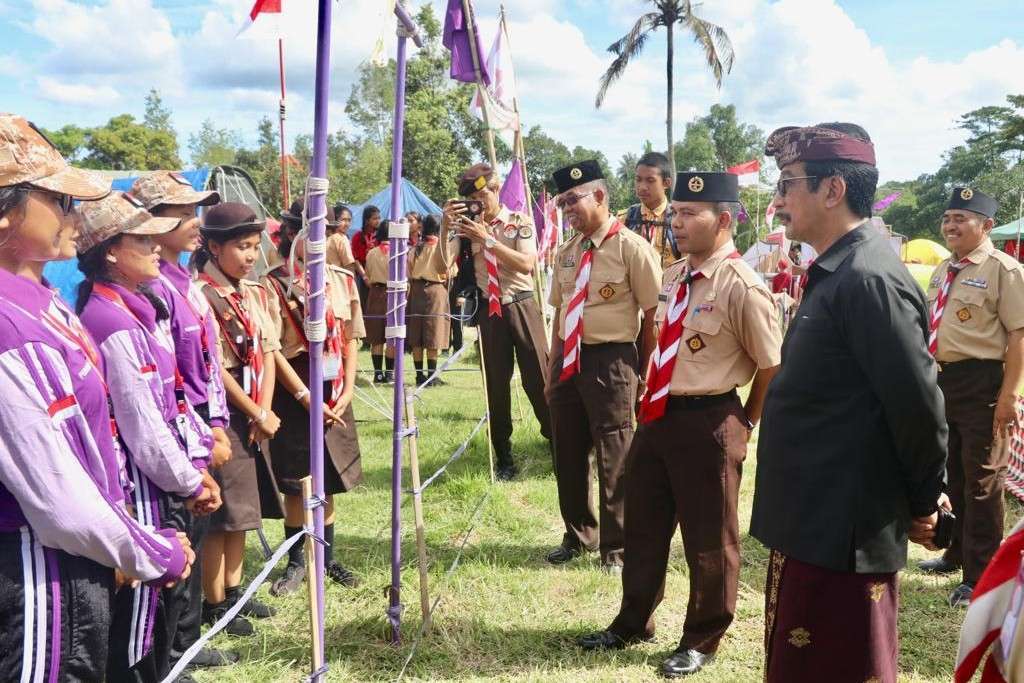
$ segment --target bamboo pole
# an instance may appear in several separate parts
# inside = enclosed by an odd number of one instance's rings
[[[316,543],[311,535],[307,535],[304,541],[304,550],[311,632],[312,668],[314,672],[318,671],[324,666],[324,656],[320,630],[321,618],[320,605],[316,577],[316,554],[315,549]],[[313,483],[311,475],[300,479],[302,496],[304,503],[304,524],[306,529],[313,530],[313,511],[309,504],[313,497]]]
[[[489,162],[492,168],[497,168],[496,152],[494,142],[494,133],[491,127],[489,114],[484,93],[485,87],[483,83],[480,62],[480,56],[477,51],[477,33],[475,25],[475,18],[471,7],[470,0],[462,0],[463,11],[467,25],[471,55],[473,62],[478,91],[477,95],[481,98],[483,116],[486,132],[488,147]]]
[[[418,460],[417,425],[414,408],[414,401],[411,395],[407,390],[406,395],[406,410],[405,417],[408,434],[409,466],[413,490],[413,501],[419,570],[421,608],[423,623],[423,633],[430,631],[432,617],[429,597],[428,564],[425,536],[425,526],[423,512],[420,472]]]
[[[481,311],[477,314],[483,316],[482,320],[478,321],[477,328],[481,374],[484,391],[485,405],[487,413],[487,425],[488,447],[490,478],[491,483],[495,483],[494,453],[491,429],[491,409],[489,400],[488,385],[486,374],[485,350],[484,346],[482,326],[489,323],[485,312]]]
[[[290,204],[290,191],[286,155],[285,129],[286,109],[286,88],[283,49],[283,39],[279,36],[278,40],[279,56],[279,71],[280,91],[279,114],[280,159],[281,165],[281,185],[283,202],[281,210],[287,210]]]

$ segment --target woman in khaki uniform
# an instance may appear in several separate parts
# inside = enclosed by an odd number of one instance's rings
[[[374,366],[374,383],[389,383],[394,381],[394,350],[390,344],[385,350],[386,338],[385,333],[387,309],[387,291],[389,248],[387,222],[381,222],[377,229],[375,237],[378,244],[367,253],[365,269],[369,285],[365,315],[366,337],[371,347],[371,359]]]
[[[265,225],[246,204],[223,203],[208,210],[203,217],[202,245],[195,255],[201,289],[215,313],[219,326],[219,342],[224,386],[227,393],[230,420],[226,430],[232,449],[231,459],[213,473],[221,487],[223,506],[212,515],[210,532],[203,547],[204,623],[214,623],[240,598],[246,531],[260,528],[262,518],[282,517],[277,488],[259,443],[273,437],[281,423],[272,408],[275,380],[275,353],[279,348],[276,302],[262,285],[249,279],[260,253],[260,238]],[[240,614],[260,618],[273,616],[273,610],[253,598]],[[227,631],[235,635],[252,635],[252,625],[240,616],[230,623]]]
[[[309,410],[310,406],[308,341],[303,330],[307,290],[305,278],[301,276],[305,248],[298,225],[285,224],[282,231],[279,254],[287,260],[295,243],[295,264],[281,264],[262,280],[278,302],[281,313],[280,340],[281,350],[275,353],[279,380],[273,404],[274,411],[282,418],[282,426],[270,443],[272,467],[285,502],[285,532],[288,537],[302,532],[304,511],[300,480],[310,474]],[[324,349],[325,445],[328,457],[324,463],[324,487],[327,497],[325,512],[325,569],[328,577],[345,587],[358,585],[353,573],[333,560],[334,514],[333,494],[349,491],[362,481],[359,446],[351,402],[354,394],[358,349],[365,332],[354,275],[349,271],[329,264],[326,268],[327,336]],[[305,577],[304,547],[299,544],[292,547],[284,574],[272,584],[271,594],[284,595],[297,591]]]
[[[429,215],[422,221],[422,239],[409,253],[409,275],[411,283],[407,316],[407,342],[412,348],[417,385],[422,384],[436,369],[439,350],[448,346],[450,330],[447,283],[454,270],[447,229],[441,234],[441,223],[436,216]],[[424,349],[427,357],[427,372],[423,371]],[[445,384],[438,377],[434,384]]]

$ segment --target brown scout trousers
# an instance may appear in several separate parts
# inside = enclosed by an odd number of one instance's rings
[[[952,544],[945,554],[946,560],[963,567],[963,580],[972,584],[976,583],[1002,540],[1004,527],[1003,485],[1008,464],[1008,451],[1004,448],[993,448],[992,426],[996,399],[1003,380],[1003,365],[1001,361],[967,360],[943,364],[937,380],[945,399],[946,418],[949,428],[947,471],[949,495],[956,518]]]
[[[547,439],[551,439],[551,421],[545,394],[545,374],[548,357],[545,333],[539,307],[533,297],[502,306],[502,317],[488,317],[486,295],[479,297],[481,307],[477,316],[478,330],[484,344],[484,361],[490,412],[492,444],[500,464],[511,464],[511,437],[513,429],[511,410],[511,380],[517,359],[522,385],[540,425],[541,434]]]
[[[740,558],[737,506],[743,464],[747,448],[745,413],[735,391],[720,397],[692,399],[670,398],[664,417],[638,428],[626,464],[626,516],[622,606],[609,630],[627,640],[655,634],[654,611],[662,600],[671,543],[676,526],[680,526],[690,581],[689,596],[680,647],[713,654],[735,615]]]
[[[623,552],[623,514],[625,490],[621,480],[626,456],[634,433],[633,421],[637,388],[638,353],[635,343],[582,344],[580,371],[567,381],[559,382],[562,363],[562,343],[556,340],[548,395],[552,418],[555,458],[554,465],[561,513],[566,529],[563,544],[571,548],[600,549],[602,563],[621,564]],[[590,453],[593,448],[599,483],[599,519],[593,508]]]

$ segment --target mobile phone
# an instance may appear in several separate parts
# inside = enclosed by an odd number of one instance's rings
[[[483,213],[483,203],[478,200],[453,200],[450,204],[453,211],[473,220],[477,220]]]
[[[939,508],[937,521],[932,542],[935,547],[942,549],[949,548],[952,542],[953,529],[956,518],[953,514],[943,508]]]

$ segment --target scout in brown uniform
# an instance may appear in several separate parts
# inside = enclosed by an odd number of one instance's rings
[[[561,513],[566,530],[561,544],[546,557],[553,565],[568,562],[585,550],[600,549],[602,563],[614,572],[622,565],[623,543],[624,461],[634,433],[633,421],[640,367],[645,365],[654,345],[653,324],[662,274],[657,254],[642,238],[626,228],[608,212],[609,193],[599,166],[595,161],[585,161],[555,171],[554,178],[559,194],[557,201],[578,234],[559,248],[556,257],[556,284],[551,288],[550,302],[558,311],[548,391],[554,435],[555,467]],[[594,448],[599,480],[600,528],[591,501],[590,450]],[[642,340],[639,355],[636,339]]]
[[[352,213],[348,206],[339,203],[327,209],[327,249],[326,256],[327,264],[337,266],[348,270],[354,274],[358,283],[366,284],[366,277],[364,267],[355,257],[348,234],[352,221]]]
[[[440,222],[436,216],[429,215],[423,219],[421,239],[411,250],[409,256],[409,277],[411,281],[407,315],[408,327],[406,342],[412,347],[417,386],[422,384],[436,369],[439,350],[448,347],[450,332],[448,315],[449,305],[447,285],[453,270],[454,254],[449,252],[457,246],[457,242],[448,240],[447,229],[441,234]],[[424,349],[426,353],[427,368],[424,373]],[[433,384],[445,384],[439,377]]]
[[[213,473],[222,490],[223,506],[212,516],[211,527],[203,549],[204,623],[214,623],[240,596],[246,531],[260,528],[262,518],[281,517],[278,492],[267,461],[258,444],[275,435],[281,422],[272,409],[275,380],[274,352],[280,348],[276,302],[262,285],[248,279],[260,254],[260,236],[266,225],[243,203],[223,203],[205,212],[201,232],[204,242],[195,254],[202,290],[217,316],[223,381],[228,397],[230,421],[226,429],[232,449],[232,458]],[[253,599],[241,614],[261,618],[272,616],[273,610]],[[240,616],[229,624],[227,631],[235,635],[252,635],[252,625]]]
[[[386,341],[387,289],[389,251],[388,230],[388,222],[381,222],[375,231],[377,244],[367,252],[365,267],[369,289],[366,299],[365,316],[366,338],[370,345],[375,383],[389,383],[394,381],[394,347]]]
[[[620,612],[608,629],[582,638],[579,643],[586,649],[617,648],[654,635],[653,613],[662,598],[671,540],[678,523],[682,533],[691,586],[684,630],[678,650],[661,666],[663,675],[673,677],[695,672],[711,660],[735,613],[740,557],[737,511],[742,466],[752,425],[759,419],[766,389],[780,362],[781,331],[770,293],[758,275],[739,256],[732,239],[739,207],[737,176],[726,173],[679,173],[673,195],[675,240],[687,257],[667,269],[655,318],[659,342],[648,373],[647,392],[641,405],[640,424],[630,450],[626,490],[625,560],[623,574],[623,598]],[[735,389],[754,380],[745,408]]]
[[[449,202],[445,215],[446,226],[457,227],[459,236],[470,240],[480,304],[477,313],[478,330],[483,343],[492,443],[497,459],[497,476],[504,480],[512,479],[517,472],[511,449],[512,420],[511,415],[511,378],[517,361],[523,386],[545,438],[551,439],[550,417],[546,400],[544,371],[548,360],[546,339],[540,309],[534,296],[532,272],[536,265],[536,237],[532,219],[527,215],[511,211],[499,203],[500,181],[494,170],[488,164],[477,164],[466,170],[459,180],[459,195],[483,203],[483,214],[480,221],[474,222],[453,212]],[[488,256],[493,271],[489,277]]]
[[[955,188],[942,220],[942,232],[953,255],[937,267],[929,284],[930,345],[941,370],[937,379],[944,395],[949,437],[947,468],[948,490],[956,520],[952,544],[940,558],[920,563],[923,570],[933,573],[949,573],[963,567],[963,580],[950,597],[951,606],[967,606],[974,586],[1002,539],[1004,524],[1003,485],[1009,454],[1003,443],[1010,425],[1016,424],[1015,401],[1024,376],[1024,269],[1013,257],[995,249],[988,235],[999,204],[982,192],[969,188]]]
[[[617,217],[625,226],[642,237],[653,246],[660,258],[662,267],[666,268],[680,257],[671,228],[672,212],[668,198],[672,185],[671,166],[666,156],[656,152],[648,152],[642,156],[636,164],[634,177],[635,193],[641,201],[620,212]]]
[[[278,381],[272,409],[281,419],[282,425],[269,444],[275,480],[284,496],[286,538],[302,532],[304,509],[300,480],[310,474],[309,412],[310,407],[308,342],[304,330],[306,283],[302,273],[305,246],[300,224],[284,223],[278,252],[286,261],[263,278],[264,285],[277,299],[281,313],[279,334],[281,349],[274,355]],[[349,271],[329,264],[325,269],[327,305],[326,321],[328,329],[324,349],[325,445],[324,486],[327,497],[325,509],[325,569],[327,577],[344,586],[356,586],[357,580],[353,573],[333,559],[334,523],[334,494],[348,491],[362,481],[359,445],[351,403],[354,393],[358,347],[365,333],[354,275]],[[272,595],[285,595],[299,589],[305,577],[304,551],[301,543],[292,547],[284,574],[272,584]],[[287,263],[294,250],[295,262]]]

